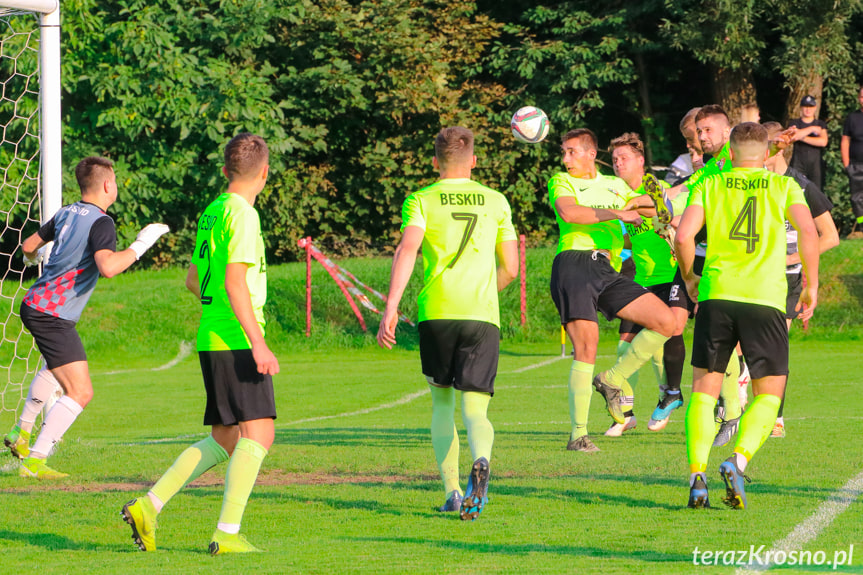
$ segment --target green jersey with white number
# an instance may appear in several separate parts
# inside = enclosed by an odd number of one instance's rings
[[[242,263],[248,266],[246,278],[256,319],[263,333],[265,324],[263,309],[267,296],[267,284],[265,254],[258,213],[246,200],[236,194],[227,192],[222,194],[206,208],[198,223],[196,245],[192,260],[197,269],[201,294],[202,314],[197,339],[197,351],[210,351],[250,349],[250,343],[231,307],[225,287],[226,266],[230,263]]]
[[[593,179],[576,178],[565,172],[556,173],[548,182],[550,204],[554,210],[560,231],[557,253],[567,250],[606,250],[610,252],[612,266],[619,271],[621,264],[620,254],[624,244],[621,222],[616,219],[593,224],[579,224],[565,222],[557,212],[556,204],[557,198],[572,197],[578,205],[599,209],[622,209],[629,200],[637,195],[621,178],[599,174]]]
[[[496,244],[516,239],[509,203],[502,194],[469,179],[443,179],[409,196],[402,206],[403,230],[410,225],[424,229],[422,248],[424,285],[418,298],[419,321],[443,319],[484,321],[500,326],[497,286]]]
[[[762,168],[734,168],[727,172],[706,177],[693,187],[690,198],[690,205],[698,205],[704,208],[707,233],[709,239],[703,273],[699,287],[699,300],[719,299],[764,305],[785,312],[787,285],[785,276],[786,244],[785,219],[789,207],[794,204],[806,205],[803,189],[791,178],[779,175]]]
[[[652,218],[645,216],[642,220],[642,225],[637,227],[632,224],[625,224],[631,243],[632,258],[636,268],[635,282],[645,287],[657,285],[673,281],[677,266],[669,245],[665,239],[655,233]],[[634,191],[634,195],[643,195],[645,191],[642,185]],[[665,181],[659,181],[664,188],[670,187]]]

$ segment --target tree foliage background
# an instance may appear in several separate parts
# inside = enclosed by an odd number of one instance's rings
[[[223,146],[236,133],[249,130],[265,137],[271,148],[271,181],[258,203],[270,258],[275,262],[296,259],[298,238],[310,236],[329,250],[344,254],[387,251],[397,239],[402,199],[437,177],[431,166],[432,140],[442,126],[460,124],[472,128],[477,136],[478,180],[507,194],[519,229],[537,242],[556,232],[545,189],[545,181],[559,168],[559,136],[572,127],[586,126],[598,133],[602,145],[625,131],[639,131],[648,144],[651,165],[665,166],[686,149],[676,126],[689,107],[714,102],[727,106],[733,115],[741,104],[757,100],[764,120],[788,121],[802,93],[816,94],[830,129],[828,192],[837,206],[834,216],[846,232],[850,225],[847,182],[838,167],[838,144],[842,119],[856,107],[855,84],[863,80],[863,11],[860,0],[676,0],[610,1],[446,0],[62,0],[65,202],[76,199],[73,166],[84,155],[103,154],[116,162],[121,193],[113,209],[123,246],[148,221],[165,221],[175,231],[147,256],[155,266],[188,262],[199,212],[226,186],[220,171]],[[538,105],[550,115],[553,133],[539,145],[519,144],[509,133],[509,117],[522,105]]]

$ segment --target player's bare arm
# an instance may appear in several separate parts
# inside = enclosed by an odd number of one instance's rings
[[[806,287],[801,295],[797,309],[803,308],[800,317],[807,320],[811,317],[817,304],[817,300],[819,264],[819,240],[814,221],[807,205],[803,204],[793,204],[788,208],[786,216],[798,233],[798,250],[800,254],[806,281]]]
[[[138,234],[135,241],[126,249],[121,251],[99,250],[94,255],[94,259],[101,275],[107,278],[113,277],[129,268],[136,261],[163,235],[169,231],[168,225],[158,223],[153,223],[144,227]]]
[[[394,253],[389,290],[387,297],[387,301],[377,336],[378,345],[390,349],[396,343],[395,332],[398,319],[398,306],[405,289],[414,269],[416,258],[424,237],[424,230],[417,226],[406,226],[402,238]]]
[[[829,212],[825,212],[814,218],[813,217],[818,237],[819,254],[831,249],[839,244],[839,235],[834,220]],[[794,265],[802,262],[798,251],[786,257],[786,265]]]
[[[195,295],[196,299],[200,300],[201,296],[199,280],[197,268],[196,264],[191,264],[186,276],[185,285],[188,290]]]
[[[498,291],[502,290],[514,280],[518,274],[519,265],[517,244],[515,240],[510,240],[496,244],[497,265],[497,287]]]
[[[278,361],[267,345],[255,315],[246,278],[249,265],[245,263],[227,263],[225,277],[225,287],[232,310],[236,316],[251,344],[252,351],[259,373],[267,375],[276,375],[279,371]]]
[[[555,208],[559,216],[567,223],[584,224],[593,224],[618,219],[624,222],[639,226],[642,224],[642,219],[636,210],[626,210],[599,208],[595,208],[579,205],[572,197],[562,197],[555,200]]]
[[[685,210],[680,221],[675,239],[675,252],[682,277],[686,283],[688,293],[694,301],[697,297],[697,289],[699,278],[694,272],[695,246],[695,236],[704,225],[705,219],[703,207],[699,205],[690,205]]]

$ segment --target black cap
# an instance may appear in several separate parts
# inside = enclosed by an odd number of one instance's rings
[[[803,97],[801,101],[800,106],[805,106],[807,107],[812,106],[816,106],[817,103],[815,98],[810,95],[806,95],[808,96]]]

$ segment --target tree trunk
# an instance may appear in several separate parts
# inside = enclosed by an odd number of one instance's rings
[[[722,106],[728,115],[732,125],[738,123],[742,106],[749,103],[757,103],[757,94],[751,70],[742,68],[735,70],[724,68],[715,68],[713,76],[713,88],[714,102]]]
[[[641,121],[644,133],[644,139],[645,165],[648,171],[651,171],[653,166],[652,147],[653,131],[655,128],[653,120],[653,115],[649,92],[647,71],[642,52],[636,51],[634,56],[638,77],[638,92],[642,110]]]

